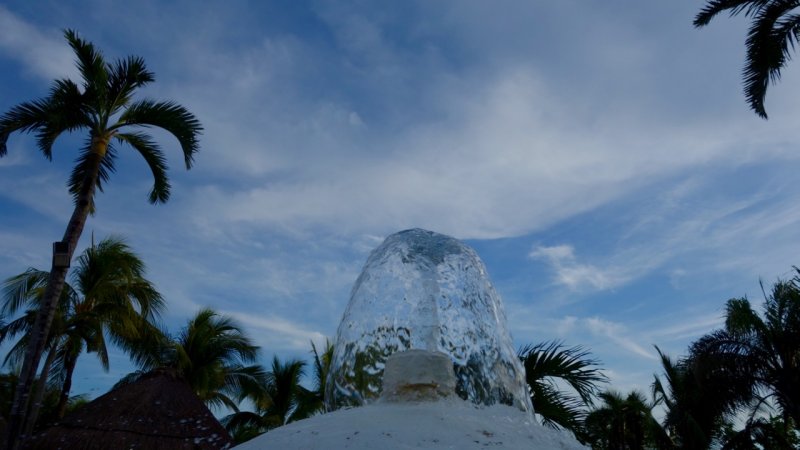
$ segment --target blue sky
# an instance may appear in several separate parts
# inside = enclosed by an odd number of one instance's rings
[[[117,172],[97,202],[97,215],[88,222],[82,249],[90,236],[123,235],[148,264],[149,274],[170,303],[164,321],[174,332],[199,308],[207,305],[239,319],[263,349],[264,357],[308,357],[309,343],[333,336],[355,280],[370,251],[389,233],[418,226],[461,238],[477,250],[505,303],[511,334],[518,345],[553,339],[587,347],[602,362],[617,389],[646,388],[659,368],[653,344],[676,356],[694,339],[720,325],[724,300],[745,295],[760,305],[760,282],[790,276],[800,238],[797,131],[800,120],[800,68],[790,66],[767,97],[768,122],[755,117],[743,102],[740,81],[746,22],[722,17],[701,31],[690,26],[701,1],[649,2],[622,0],[586,3],[577,1],[231,2],[156,2],[11,0],[0,5],[0,110],[46,95],[51,79],[76,74],[60,30],[73,27],[111,59],[132,54],[144,57],[157,79],[142,94],[183,103],[206,127],[194,169],[185,172],[177,145],[168,135],[157,134],[169,156],[172,197],[166,206],[148,205],[149,171],[133,152],[122,152]],[[82,136],[62,137],[50,164],[36,150],[29,135],[13,135],[0,166],[0,274],[4,278],[31,267],[48,268],[51,242],[60,239],[73,205],[64,186]],[[75,392],[101,393],[130,368],[123,354],[114,356],[110,374],[103,374],[89,355],[79,361]]]

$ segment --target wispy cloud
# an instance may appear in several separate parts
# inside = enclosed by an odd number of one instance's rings
[[[0,4],[0,27],[3,31],[0,35],[0,48],[5,53],[17,59],[24,64],[27,71],[41,79],[49,81],[54,78],[74,77],[77,73],[73,61],[73,54],[60,35],[60,30],[49,30],[45,31],[32,25],[14,14],[4,6]]]
[[[272,352],[292,350],[293,351],[309,351],[311,342],[318,346],[324,343],[326,336],[318,331],[311,330],[304,326],[279,317],[270,315],[264,316],[257,316],[240,312],[234,312],[226,311],[225,313],[253,330],[248,334],[254,337],[266,351]]]
[[[569,245],[547,246],[540,246],[536,245],[529,254],[530,258],[547,262],[555,272],[556,282],[572,289],[576,289],[586,286],[599,290],[608,289],[625,282],[627,278],[623,275],[614,273],[609,269],[604,270],[588,264],[582,264],[576,261],[573,247]]]
[[[653,352],[642,347],[637,339],[628,336],[624,325],[599,318],[600,317],[592,317],[584,320],[590,331],[597,336],[606,338],[619,345],[623,348],[641,357],[655,360],[657,359]]]
[[[595,355],[599,353],[610,359],[619,360],[621,356],[633,355],[650,360],[656,359],[655,354],[642,344],[648,342],[649,334],[638,330],[633,330],[625,324],[596,316],[582,317],[569,315],[561,318],[553,318],[545,320],[540,320],[539,330],[559,339],[566,339],[566,345],[574,345],[578,343],[595,342],[590,348]]]

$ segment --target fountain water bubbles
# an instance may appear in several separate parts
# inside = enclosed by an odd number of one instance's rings
[[[440,352],[448,356],[452,362],[456,380],[455,392],[460,397],[479,405],[506,404],[527,411],[532,411],[522,365],[516,355],[507,328],[502,303],[488,278],[484,265],[473,250],[454,238],[420,229],[413,229],[390,235],[370,256],[353,288],[350,300],[337,333],[333,358],[326,388],[326,405],[329,410],[372,403],[380,397],[382,390],[382,377],[387,358],[394,353],[412,349]]]

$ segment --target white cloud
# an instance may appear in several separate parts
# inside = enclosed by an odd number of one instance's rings
[[[556,246],[534,246],[528,256],[533,259],[546,261],[555,272],[555,279],[557,283],[572,289],[587,287],[597,290],[610,289],[626,282],[629,277],[613,268],[601,269],[592,265],[577,263],[574,253],[574,248],[569,245],[558,245]]]
[[[310,342],[314,342],[318,347],[325,342],[326,336],[318,331],[310,330],[304,326],[276,316],[262,316],[246,313],[225,311],[225,313],[245,325],[255,330],[248,334],[260,344],[267,351],[274,352],[282,350],[307,351],[310,347]]]
[[[684,317],[684,320],[653,330],[650,334],[655,342],[665,342],[684,341],[690,338],[696,338],[724,326],[723,312],[721,311],[722,299],[720,299],[720,311],[708,314],[698,317]]]
[[[642,357],[654,360],[658,358],[650,351],[641,346],[638,339],[628,336],[624,325],[602,319],[598,317],[585,318],[583,322],[594,335],[608,339],[632,353]]]
[[[554,264],[559,264],[566,260],[570,261],[574,260],[574,248],[569,245],[559,245],[557,246],[535,246],[529,254],[529,257],[535,259],[545,259]]]
[[[76,78],[77,74],[73,61],[73,55],[65,40],[54,30],[43,31],[18,17],[1,4],[0,6],[0,35],[0,48],[4,52],[23,63],[28,71],[38,77],[48,81],[55,78]]]

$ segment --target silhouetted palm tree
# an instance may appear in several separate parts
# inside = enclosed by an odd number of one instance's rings
[[[720,371],[716,361],[698,357],[694,355],[674,361],[663,353],[656,347],[662,362],[664,381],[656,374],[653,386],[653,396],[657,404],[662,403],[667,411],[662,424],[675,448],[707,449],[721,436],[723,430],[737,413],[740,405],[753,399],[752,392],[748,385],[726,371]]]
[[[332,343],[327,338],[322,352],[320,354],[312,340],[311,344],[312,346],[314,377],[314,387],[312,392],[315,403],[314,408],[320,411],[324,409],[325,389],[327,385],[328,376],[330,372],[334,348]]]
[[[768,85],[780,79],[781,71],[791,58],[791,52],[800,40],[800,15],[796,10],[800,5],[800,0],[707,0],[705,7],[695,16],[694,25],[700,27],[707,25],[715,16],[725,11],[732,15],[743,13],[752,20],[746,41],[746,58],[743,73],[745,96],[751,108],[762,118],[767,118],[764,102]]]
[[[593,449],[602,450],[631,450],[658,447],[664,448],[655,444],[665,442],[665,434],[651,413],[653,406],[648,403],[644,395],[636,391],[632,391],[625,397],[615,391],[606,391],[597,395],[603,404],[589,412],[585,419],[584,434],[583,438]]]
[[[68,183],[74,202],[74,209],[61,241],[66,244],[66,259],[71,259],[83,230],[88,215],[94,211],[95,188],[101,189],[115,169],[117,150],[112,141],[129,146],[143,157],[154,177],[154,183],[148,199],[153,203],[166,202],[170,193],[165,156],[155,141],[140,129],[152,126],[164,129],[176,137],[181,147],[187,169],[191,167],[194,155],[198,149],[198,136],[202,129],[198,120],[185,108],[173,102],[158,102],[147,99],[134,101],[133,96],[137,89],[153,81],[155,76],[147,70],[143,58],[131,57],[107,63],[100,52],[90,43],[78,37],[76,32],[67,29],[65,36],[77,59],[77,66],[81,76],[81,86],[68,79],[55,80],[47,97],[15,106],[0,117],[0,158],[7,153],[6,143],[10,134],[16,132],[35,132],[39,149],[47,159],[51,159],[53,143],[62,133],[86,130],[89,135],[77,159]],[[30,392],[67,274],[67,267],[54,259],[47,284],[33,328],[14,401],[9,426],[9,447],[16,447],[22,419],[27,411]]]
[[[526,380],[531,390],[531,399],[535,413],[539,415],[545,425],[560,426],[579,434],[586,414],[586,408],[592,404],[592,399],[598,391],[598,384],[607,382],[607,378],[599,369],[599,361],[590,358],[590,353],[579,346],[566,348],[559,342],[553,341],[524,347],[517,353],[526,370]],[[574,394],[558,388],[557,381],[563,382],[574,390]]]
[[[220,315],[211,309],[206,308],[199,311],[180,332],[178,336],[152,340],[139,346],[133,358],[140,370],[125,377],[117,385],[134,381],[144,374],[155,369],[168,368],[185,380],[200,398],[210,406],[217,407],[227,407],[237,411],[239,399],[245,397],[247,393],[261,390],[266,380],[266,374],[261,366],[253,363],[257,360],[259,349],[232,318]]]
[[[254,405],[254,411],[238,411],[230,415],[223,420],[226,428],[232,435],[237,443],[245,441],[271,429],[276,428],[295,421],[307,418],[321,411],[321,404],[316,393],[305,388],[300,383],[305,371],[305,362],[293,359],[282,362],[275,356],[272,362],[271,368],[267,375],[263,393],[249,397]]]
[[[694,359],[707,361],[722,375],[736,382],[728,384],[738,387],[744,405],[749,399],[746,395],[748,390],[760,393],[761,401],[771,400],[779,409],[785,423],[800,423],[800,292],[799,281],[797,277],[791,281],[779,281],[774,284],[771,293],[765,296],[763,319],[753,309],[746,298],[732,299],[727,302],[725,327],[701,338],[690,347]]]
[[[128,347],[139,341],[145,324],[156,319],[163,307],[163,300],[150,281],[145,279],[145,265],[121,238],[111,237],[85,250],[78,259],[76,267],[72,274],[72,283],[65,285],[47,343],[48,355],[40,377],[40,384],[48,378],[60,386],[57,416],[62,418],[67,409],[73,374],[79,356],[84,350],[95,353],[106,371],[109,367],[106,336],[123,347]],[[21,335],[5,359],[17,363],[23,360],[27,343],[31,336],[36,311],[40,305],[48,276],[47,272],[30,269],[25,272],[9,279],[3,285],[3,313],[11,317],[23,308],[28,308],[24,314],[0,329],[0,342]],[[29,426],[36,420],[35,406],[31,410]],[[37,393],[38,398],[44,391],[40,386]]]
[[[785,422],[779,417],[759,417],[750,419],[741,430],[736,431],[731,427],[724,432],[722,450],[750,450],[758,448],[772,450],[797,450],[800,446],[800,437],[791,425]]]

